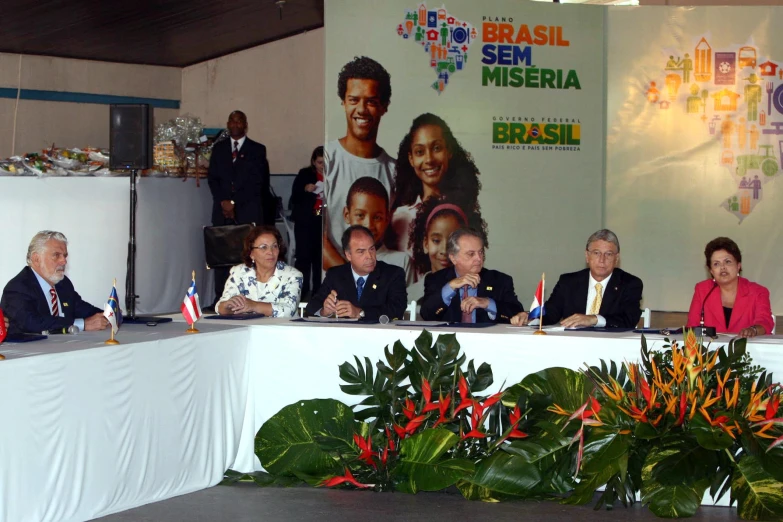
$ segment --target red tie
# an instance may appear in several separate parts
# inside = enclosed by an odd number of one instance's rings
[[[56,291],[54,287],[50,288],[52,316],[59,316],[59,311],[57,295]]]
[[[461,322],[466,323],[473,323],[472,312],[462,312]],[[468,297],[468,285],[464,285],[462,288],[462,293],[461,298],[463,302]]]
[[[238,144],[239,145],[237,140],[235,140],[234,143],[234,147],[232,153],[232,161],[234,161],[237,159],[239,150],[238,148]]]

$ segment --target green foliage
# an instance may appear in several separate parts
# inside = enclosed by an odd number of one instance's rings
[[[445,429],[437,428],[421,432],[401,442],[399,465],[394,469],[397,489],[404,492],[413,493],[420,491],[438,491],[454,484],[463,477],[473,473],[474,465],[470,460],[457,458],[444,458],[446,452],[453,449],[460,440],[457,436]]]
[[[643,336],[639,364],[600,361],[582,371],[553,367],[531,374],[495,396],[478,396],[494,384],[491,366],[467,361],[454,334],[434,336],[424,330],[409,350],[399,342],[385,347],[382,361],[356,358],[339,366],[342,392],[358,398],[353,407],[328,399],[300,401],[282,409],[262,426],[256,437],[256,453],[267,471],[248,474],[226,471],[225,484],[251,480],[260,486],[287,486],[298,483],[333,486],[346,483],[382,491],[394,489],[401,492],[436,491],[455,485],[466,499],[492,502],[510,499],[557,498],[564,504],[587,504],[603,488],[595,508],[634,504],[637,492],[652,512],[661,517],[691,517],[698,509],[707,489],[716,500],[730,491],[740,517],[751,521],[783,518],[783,452],[780,404],[783,392],[764,369],[753,365],[743,339],[712,351],[689,338],[682,349],[675,342],[662,351],[649,349]]]
[[[315,476],[324,476],[341,473],[342,469],[339,463],[329,452],[339,447],[349,450],[353,449],[354,417],[350,408],[338,401],[330,399],[302,400],[285,407],[266,422],[258,432],[255,443],[256,453],[265,469],[272,474],[294,476],[299,473]]]

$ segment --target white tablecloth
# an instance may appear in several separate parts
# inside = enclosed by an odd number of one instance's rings
[[[3,401],[0,429],[0,520],[10,522],[82,521],[205,488],[219,483],[225,470],[233,466],[241,434],[254,428],[242,424],[250,418],[247,410],[250,372],[247,364],[249,329],[208,324],[199,326],[201,335],[183,335],[184,323],[170,323],[151,328],[144,325],[127,325],[120,331],[120,346],[104,346],[105,332],[51,337],[47,341],[0,346],[8,360],[0,361],[0,396]]]
[[[200,335],[184,335],[185,325],[177,315],[174,322],[153,327],[126,324],[120,332],[121,346],[104,346],[105,332],[51,337],[46,341],[26,344],[2,344],[0,351],[9,358],[0,362],[0,396],[5,401],[0,429],[0,522],[85,520],[208,487],[220,481],[226,468],[247,472],[261,468],[254,452],[254,436],[262,424],[283,407],[300,399],[335,398],[354,405],[358,399],[341,393],[338,366],[356,356],[370,358],[372,364],[383,357],[383,348],[399,339],[410,349],[421,330],[388,325],[346,326],[293,323],[283,319],[264,319],[242,322],[204,320],[199,323]],[[531,330],[496,326],[486,329],[458,330],[457,337],[468,359],[492,364],[495,381],[489,392],[514,384],[530,373],[552,366],[563,366],[575,369],[604,360],[637,360],[641,343],[638,335],[555,331],[546,336],[533,336]],[[754,361],[780,376],[783,371],[783,337],[763,336],[749,344]],[[662,336],[649,336],[649,346],[662,346]],[[433,335],[455,331],[447,329],[433,329]]]
[[[102,309],[108,296],[115,277],[121,305],[125,309],[125,284],[129,231],[130,182],[128,177],[113,178],[103,177],[68,178],[0,177],[0,215],[4,224],[0,254],[0,289],[23,268],[30,239],[40,230],[58,230],[69,238],[69,262],[67,271],[81,297]],[[190,282],[192,269],[197,271],[197,283],[202,303],[211,303],[214,298],[212,274],[205,270],[202,226],[210,224],[212,199],[204,179],[198,189],[193,179],[161,178],[140,178],[137,183],[138,197],[136,228],[137,253],[136,272],[137,313],[164,313],[178,310]]]
[[[352,406],[364,398],[345,394],[340,390],[339,365],[347,361],[355,365],[354,354],[364,363],[364,356],[369,357],[372,364],[384,358],[384,348],[399,339],[410,350],[422,328],[411,329],[394,325],[342,326],[333,324],[293,323],[281,320],[255,319],[251,340],[250,361],[255,416],[252,433],[245,432],[236,462],[239,471],[247,472],[262,468],[249,443],[262,424],[283,407],[300,399],[333,398]],[[495,381],[488,394],[515,384],[530,374],[555,365],[575,369],[600,364],[600,360],[620,362],[639,360],[642,336],[631,332],[614,334],[591,332],[551,332],[545,336],[533,335],[532,329],[497,325],[489,328],[473,329],[432,328],[433,338],[442,333],[455,333],[468,361],[474,358],[476,367],[484,362],[490,363]],[[783,375],[783,336],[761,336],[748,344],[754,363],[766,367],[779,380]],[[647,336],[648,346],[661,348],[664,344],[663,335]],[[722,336],[716,343],[727,344],[730,336]]]

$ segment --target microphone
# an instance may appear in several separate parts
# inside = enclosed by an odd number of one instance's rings
[[[77,334],[81,331],[78,326],[74,325],[72,325],[68,327],[67,332],[69,334]]]
[[[698,327],[693,329],[695,335],[702,337],[717,337],[716,327],[712,326],[705,326],[704,320],[705,308],[707,300],[711,294],[718,286],[717,282],[713,281],[713,286],[708,292],[703,301],[700,312],[700,323]]]

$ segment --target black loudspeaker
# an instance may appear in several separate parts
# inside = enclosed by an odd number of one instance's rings
[[[110,170],[121,170],[125,169],[140,170],[152,168],[152,133],[152,110],[149,104],[112,104],[110,108]]]

